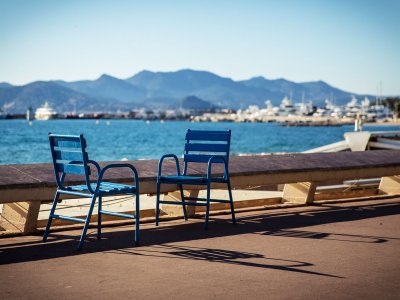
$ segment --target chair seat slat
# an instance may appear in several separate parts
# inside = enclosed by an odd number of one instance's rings
[[[136,188],[135,186],[120,184],[116,184],[108,182],[102,182],[100,185],[99,192],[112,192],[116,193],[117,192],[124,192],[128,191],[133,192],[137,189]],[[80,185],[68,186],[66,188],[67,190],[83,192],[88,192],[88,188],[87,185],[83,184],[84,185]],[[96,188],[96,184],[94,182],[91,186],[93,190]]]

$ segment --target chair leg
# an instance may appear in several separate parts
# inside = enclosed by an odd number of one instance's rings
[[[86,219],[85,223],[80,240],[78,248],[78,250],[81,250],[83,246],[87,231],[89,225],[93,210],[96,200],[97,196],[95,193],[92,197],[92,199],[88,214]]]
[[[232,194],[230,182],[229,178],[227,182],[229,197],[230,201],[230,205],[232,218],[232,223],[235,224],[236,224],[236,220],[235,216],[234,205]]]
[[[208,183],[207,186],[207,190],[206,207],[205,224],[205,225],[204,229],[207,230],[208,228],[209,215],[210,203],[210,183]]]
[[[99,196],[98,201],[98,218],[97,235],[97,239],[101,239],[101,230],[102,216],[101,212],[102,208],[102,196]]]
[[[138,246],[139,244],[139,236],[140,218],[140,208],[139,193],[136,193],[136,197],[135,202],[136,200],[135,215],[135,246]]]
[[[60,195],[61,194],[57,191],[54,198],[52,207],[50,212],[48,221],[46,227],[43,237],[43,242],[46,242],[48,236],[52,221],[55,211],[58,201]]]
[[[159,222],[159,209],[160,193],[160,184],[161,183],[157,182],[157,186],[156,199],[156,204],[155,221],[155,225],[158,226]]]
[[[183,190],[182,184],[179,185],[180,191],[182,204],[183,212],[184,220],[187,221],[187,212],[186,207],[185,198]]]

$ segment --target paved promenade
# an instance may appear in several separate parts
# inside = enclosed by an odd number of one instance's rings
[[[2,299],[126,299],[400,299],[400,199],[379,200],[323,204],[310,207],[256,211],[237,214],[238,224],[233,226],[229,221],[229,215],[213,216],[209,231],[203,231],[203,219],[192,219],[185,223],[181,220],[164,222],[157,228],[150,224],[143,224],[141,232],[142,247],[132,247],[133,235],[133,226],[121,226],[104,228],[104,238],[100,241],[96,240],[94,228],[89,230],[90,234],[82,252],[76,252],[77,240],[80,234],[77,230],[56,232],[50,235],[48,243],[42,243],[40,236],[30,236],[0,239],[0,291]]]

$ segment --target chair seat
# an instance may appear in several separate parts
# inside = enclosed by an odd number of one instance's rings
[[[101,182],[99,190],[99,193],[127,193],[125,192],[133,193],[136,191],[136,187],[134,186],[122,184],[107,182]],[[84,185],[66,186],[66,189],[70,191],[85,192],[89,192],[87,185],[83,184]],[[92,183],[91,186],[93,190],[95,190],[97,185],[96,183]]]

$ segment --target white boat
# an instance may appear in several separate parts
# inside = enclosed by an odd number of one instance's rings
[[[314,110],[313,107],[312,102],[310,101],[306,103],[303,101],[304,102],[296,103],[294,104],[296,115],[303,116],[307,116],[312,114]]]
[[[374,121],[387,118],[392,117],[392,113],[390,113],[389,108],[381,104],[376,103],[372,106],[369,98],[365,97],[361,104],[358,104],[357,99],[353,96],[350,102],[346,104],[345,111],[345,115],[348,117],[355,117],[359,115],[364,119],[368,121]]]
[[[57,117],[57,112],[49,105],[47,101],[44,104],[35,111],[35,119],[38,120],[46,120],[53,119]]]
[[[328,99],[326,99],[325,102],[325,106],[322,108],[317,108],[313,116],[318,117],[331,117],[338,118],[338,119],[343,117],[345,113],[344,109],[340,106],[334,105],[332,101]]]
[[[267,100],[266,102],[265,100],[265,104],[266,108],[265,109],[267,116],[274,116],[278,115],[279,111],[279,107],[274,107],[271,101],[272,100]]]
[[[287,116],[295,114],[296,110],[293,104],[291,99],[285,96],[283,100],[281,102],[279,109],[279,115],[283,116]]]

